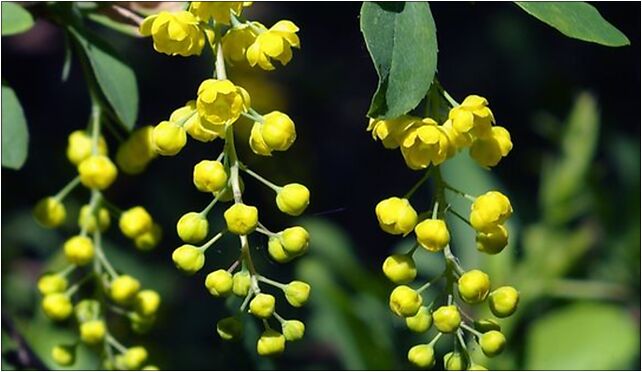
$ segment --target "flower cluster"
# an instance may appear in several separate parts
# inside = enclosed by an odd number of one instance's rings
[[[64,200],[80,183],[91,192],[89,203],[80,208],[77,221],[79,233],[67,239],[61,248],[69,265],[58,271],[45,273],[39,278],[37,286],[43,297],[42,308],[46,316],[57,322],[69,322],[71,317],[78,326],[78,341],[73,344],[56,345],[51,352],[52,359],[61,366],[74,365],[76,348],[80,341],[96,350],[102,357],[104,368],[122,370],[143,369],[158,369],[152,365],[145,365],[148,356],[145,348],[141,346],[124,347],[109,330],[109,319],[114,316],[125,317],[130,323],[132,330],[137,333],[144,333],[153,325],[161,299],[157,291],[141,288],[141,283],[131,275],[118,272],[109,261],[102,243],[103,234],[110,228],[112,216],[118,217],[121,232],[133,240],[136,247],[141,250],[150,250],[158,244],[161,238],[160,228],[144,208],[137,206],[123,212],[107,200],[103,193],[116,179],[119,170],[108,156],[107,142],[100,134],[101,121],[100,106],[94,105],[90,130],[76,130],[68,138],[67,156],[70,162],[77,167],[78,175],[56,195],[44,198],[37,203],[34,209],[34,217],[39,224],[48,228],[60,227],[68,219]],[[127,173],[140,173],[153,157],[140,150],[151,146],[150,128],[141,128],[119,147],[117,158],[120,168]]]
[[[391,120],[371,120],[368,127],[374,139],[379,139],[387,149],[400,148],[407,166],[412,169],[428,169],[420,181],[404,197],[390,197],[378,203],[375,212],[381,229],[389,234],[405,236],[413,232],[415,243],[410,251],[385,258],[382,269],[387,278],[397,285],[390,294],[389,303],[392,312],[405,320],[406,327],[416,333],[426,333],[433,327],[436,333],[429,342],[413,346],[408,352],[408,360],[419,367],[429,368],[435,365],[434,346],[444,334],[452,334],[455,339],[455,349],[444,356],[443,363],[446,370],[486,369],[472,361],[468,348],[465,331],[472,335],[486,356],[492,357],[502,352],[507,342],[496,319],[475,319],[466,313],[466,306],[487,303],[493,315],[498,318],[508,317],[515,312],[519,299],[519,292],[511,286],[501,286],[491,291],[491,281],[488,275],[480,270],[464,270],[451,248],[451,237],[446,218],[447,212],[467,223],[476,233],[476,246],[478,251],[491,255],[499,254],[508,245],[508,232],[504,224],[513,212],[509,199],[502,193],[494,191],[475,197],[458,190],[442,179],[439,165],[464,148],[470,148],[469,154],[483,167],[493,166],[512,149],[509,133],[504,128],[494,125],[494,118],[484,98],[472,95],[466,98],[461,105],[454,105],[444,123],[440,125],[431,118],[421,119],[407,115]],[[414,288],[410,285],[418,276],[414,258],[419,246],[432,254],[444,253],[445,269],[442,274]],[[428,211],[418,213],[408,200],[429,178],[433,179],[434,203]],[[472,202],[468,219],[457,212],[446,202],[446,190]],[[424,300],[427,288],[435,288],[441,281],[445,282],[440,295],[428,302]]]
[[[192,181],[198,191],[211,195],[211,202],[200,211],[192,211],[180,216],[176,226],[177,233],[184,244],[174,250],[172,258],[177,268],[188,274],[195,274],[205,266],[207,250],[226,234],[237,235],[241,245],[238,258],[226,268],[215,268],[206,275],[204,285],[213,297],[237,296],[239,304],[237,313],[218,321],[216,328],[220,337],[225,340],[239,339],[243,332],[243,314],[248,312],[263,322],[264,331],[257,342],[257,353],[264,356],[281,354],[284,350],[286,341],[302,339],[305,329],[304,323],[298,320],[286,320],[275,311],[276,297],[260,287],[262,283],[272,286],[294,307],[304,306],[308,299],[311,287],[305,282],[294,280],[287,284],[278,282],[258,273],[252,259],[249,238],[254,232],[267,236],[267,252],[275,262],[284,263],[304,254],[308,249],[310,237],[306,229],[300,226],[289,227],[277,232],[272,232],[260,222],[258,208],[243,201],[244,184],[240,174],[242,172],[264,184],[275,193],[275,204],[280,211],[291,216],[300,216],[309,204],[310,193],[307,187],[298,183],[278,186],[248,168],[236,155],[235,128],[239,118],[246,117],[253,121],[248,147],[257,155],[269,156],[275,151],[287,151],[296,140],[295,124],[287,114],[275,111],[262,115],[252,108],[250,93],[227,78],[225,63],[246,61],[252,66],[258,65],[265,70],[274,70],[273,59],[284,65],[292,58],[291,47],[299,47],[298,29],[291,21],[281,21],[269,29],[257,22],[241,19],[241,11],[248,3],[236,2],[192,2],[188,10],[172,14],[164,12],[149,17],[142,23],[140,31],[144,35],[152,35],[155,49],[161,53],[186,55],[199,54],[202,37],[207,38],[215,56],[214,77],[203,81],[198,88],[194,99],[174,111],[167,120],[154,127],[151,135],[152,147],[159,155],[170,156],[178,154],[186,144],[188,135],[197,141],[210,142],[220,139],[225,144],[218,158],[201,160],[194,167]],[[211,234],[208,217],[216,204],[231,202],[222,215],[226,228],[216,233]],[[280,328],[273,328],[269,321],[273,317],[279,324]]]

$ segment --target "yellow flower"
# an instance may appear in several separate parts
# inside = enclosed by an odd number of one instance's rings
[[[103,190],[110,186],[114,181],[117,175],[117,168],[107,156],[101,155],[92,155],[81,162],[78,167],[78,172],[80,176],[80,180],[83,185],[91,189]]]
[[[155,314],[161,302],[161,297],[156,291],[147,289],[148,290],[143,290],[137,293],[135,299],[134,303],[134,307],[136,312],[143,316],[151,316]]]
[[[89,233],[93,233],[97,228],[102,232],[106,230],[110,225],[110,218],[109,211],[105,208],[100,207],[96,207],[96,210],[92,213],[90,205],[84,205],[80,210],[78,221],[80,228],[85,230]]]
[[[233,275],[233,279],[232,292],[236,295],[241,297],[245,297],[249,292],[251,285],[251,279],[250,275],[248,271],[239,271]]]
[[[218,125],[224,125],[232,123],[238,119],[242,112],[246,112],[250,106],[250,97],[246,90],[234,84],[228,80],[207,79],[201,83],[198,89],[198,95],[196,105],[199,115],[211,124]]]
[[[458,329],[461,322],[461,316],[458,309],[456,305],[451,305],[447,306],[440,306],[437,310],[433,312],[433,319],[435,327],[439,331],[443,333],[451,333]]]
[[[222,47],[225,58],[230,62],[239,62],[246,61],[246,53],[249,46],[253,44],[257,36],[257,32],[253,28],[257,28],[264,31],[266,30],[264,26],[257,22],[252,22],[253,27],[247,24],[238,25],[228,30],[224,37],[222,39]]]
[[[284,230],[280,233],[280,238],[282,246],[288,255],[293,256],[298,256],[303,254],[307,251],[309,244],[310,237],[308,232],[303,227],[299,226],[293,226],[295,227],[288,228]]]
[[[286,65],[292,58],[292,47],[300,48],[300,41],[296,33],[300,30],[292,21],[283,20],[278,22],[268,30],[260,33],[248,48],[246,53],[249,64],[254,67],[258,64],[263,70],[274,70],[275,68],[270,59],[277,59],[282,65]]]
[[[190,100],[182,107],[174,111],[171,115],[169,120],[182,126],[191,137],[201,142],[210,142],[217,138],[221,138],[225,136],[225,125],[219,124],[214,124],[209,122],[200,116],[197,112],[195,100]]]
[[[55,293],[44,296],[42,303],[43,310],[48,317],[53,320],[57,321],[61,321],[67,318],[72,314],[73,308],[70,299],[66,294],[62,293]]]
[[[477,197],[471,206],[470,222],[474,229],[481,232],[492,232],[498,225],[502,225],[512,214],[513,210],[509,200],[506,196],[499,192],[495,191],[490,191],[485,194]]]
[[[479,303],[485,300],[488,295],[490,288],[490,280],[487,274],[479,270],[471,270],[465,273],[458,279],[458,291],[461,298],[466,302],[472,304]]]
[[[391,197],[378,203],[375,209],[376,215],[381,229],[388,233],[395,235],[403,234],[405,236],[415,227],[418,217],[416,212],[411,205],[408,200],[396,197]]]
[[[500,318],[504,318],[510,316],[516,311],[519,300],[519,292],[515,288],[508,286],[503,286],[493,291],[489,296],[489,307],[494,315]]]
[[[288,262],[296,256],[291,255],[284,249],[280,239],[275,237],[271,237],[268,242],[268,253],[272,259],[279,263],[284,263]]]
[[[304,185],[297,183],[292,183],[286,185],[279,190],[276,197],[276,203],[279,210],[291,216],[300,216],[309,204],[310,194],[309,189]]]
[[[134,131],[127,140],[120,145],[116,154],[116,163],[124,173],[133,175],[141,173],[154,158],[158,155],[153,146],[152,137],[153,126],[145,126]]]
[[[434,351],[433,347],[428,344],[420,344],[412,347],[409,351],[407,357],[410,362],[419,367],[424,369],[430,368],[435,365]]]
[[[272,295],[260,293],[254,297],[250,303],[250,312],[257,317],[265,319],[271,317],[274,312],[275,303],[275,299]]]
[[[402,317],[408,317],[416,315],[422,304],[422,297],[418,292],[405,285],[399,285],[391,293],[389,301],[389,305],[393,313]]]
[[[450,145],[448,137],[443,129],[437,125],[435,121],[429,118],[426,118],[421,121],[421,125],[415,125],[408,130],[403,138],[401,145],[401,152],[408,167],[415,170],[427,168],[430,164],[438,165],[445,161],[448,155]]]
[[[89,263],[93,260],[94,254],[94,249],[92,240],[85,236],[77,235],[69,239],[64,243],[63,248],[67,261],[73,264],[81,266]]]
[[[153,222],[151,229],[135,237],[134,242],[137,248],[143,251],[148,251],[152,249],[157,246],[160,241],[162,237],[162,231],[161,227],[157,224]]]
[[[289,304],[295,307],[300,307],[304,305],[307,301],[309,297],[311,288],[309,284],[301,281],[296,280],[291,282],[285,287],[284,292],[287,300]]]
[[[258,211],[256,207],[246,205],[242,203],[237,203],[228,208],[224,213],[224,217],[228,229],[231,233],[239,235],[246,235],[254,231],[258,223]]]
[[[278,111],[273,111],[263,116],[264,120],[260,125],[261,131],[261,136],[266,145],[270,148],[271,151],[287,151],[296,139],[296,134],[294,122],[290,118],[289,116]]]
[[[83,342],[93,345],[103,341],[106,334],[106,328],[105,324],[103,320],[90,320],[80,324],[80,337]]]
[[[135,206],[122,213],[119,222],[119,227],[122,233],[127,237],[133,239],[151,230],[153,223],[152,217],[150,215],[142,206]]]
[[[404,136],[409,129],[418,122],[422,122],[420,118],[415,117],[408,115],[404,115],[394,119],[370,119],[367,131],[371,131],[372,137],[375,140],[381,140],[385,148],[390,149],[398,148],[401,144]]]
[[[123,355],[122,362],[124,367],[126,367],[122,369],[132,370],[136,370],[143,364],[147,358],[148,354],[145,348],[140,346],[135,346],[137,347],[132,347],[128,349]]]
[[[264,356],[269,356],[281,354],[284,351],[286,339],[283,335],[271,329],[266,329],[262,334],[257,343],[257,351],[259,355]]]
[[[189,274],[193,274],[198,271],[203,267],[205,260],[204,254],[201,250],[194,246],[185,244],[176,249],[172,254],[172,258],[177,268]]]
[[[449,371],[459,371],[466,370],[467,364],[467,357],[462,354],[463,353],[457,352],[450,352],[445,354],[443,359],[444,361],[444,367]]]
[[[180,11],[171,13],[166,11],[161,11],[160,13],[147,17],[140,26],[140,31],[143,36],[152,36],[154,43],[154,49],[159,52],[169,55],[179,55],[183,56],[200,55],[205,43],[205,36],[199,25],[198,19],[191,13],[187,11]]]
[[[159,154],[166,156],[172,156],[177,154],[186,144],[187,139],[185,130],[182,126],[175,122],[169,121],[163,121],[153,128],[152,135],[152,141],[154,150]]]
[[[397,284],[402,284],[410,282],[415,279],[417,272],[414,260],[410,255],[400,254],[395,254],[386,258],[382,268],[384,273],[388,279]]]
[[[69,135],[67,149],[66,151],[69,161],[75,165],[79,165],[85,159],[92,155],[93,143],[91,136],[85,130],[76,130]],[[98,154],[103,155],[107,155],[107,146],[104,139],[101,135],[98,140]]]
[[[446,225],[445,221],[437,219],[427,219],[417,224],[414,230],[418,241],[422,247],[431,252],[438,252],[444,249],[450,240],[450,235]]]
[[[455,130],[460,133],[467,133],[479,138],[488,137],[491,133],[491,128],[494,118],[492,111],[487,107],[488,103],[485,98],[475,95],[470,95],[463,101],[461,105],[450,110],[448,119],[452,120],[452,125]]]
[[[206,287],[213,296],[219,297],[223,297],[229,295],[232,291],[233,283],[233,279],[231,274],[225,270],[219,269],[208,274],[206,278],[205,285]]]
[[[262,136],[262,126],[260,122],[255,122],[252,127],[249,139],[249,143],[250,147],[255,154],[265,156],[271,156],[272,151],[268,145],[265,142]]]
[[[59,200],[53,197],[46,197],[39,201],[34,208],[33,213],[34,217],[38,223],[45,227],[52,228],[60,226],[64,221],[66,217],[66,208]]]
[[[494,126],[491,131],[491,135],[485,138],[478,138],[474,140],[470,149],[470,156],[478,162],[481,166],[488,167],[496,166],[498,164],[502,157],[506,157],[513,147],[509,132],[504,128],[500,126]]]
[[[48,295],[48,294],[64,292],[67,288],[68,283],[66,278],[64,276],[56,274],[50,274],[46,275],[43,275],[38,281],[37,285],[39,290],[42,295]]]
[[[489,357],[493,357],[499,354],[504,350],[506,342],[506,338],[501,332],[494,330],[482,334],[479,340],[479,344],[484,354]]]
[[[251,2],[237,2],[233,1],[227,2],[208,2],[191,2],[189,9],[189,11],[202,21],[207,23],[211,18],[217,23],[221,23],[229,26],[231,17],[230,12],[234,12],[236,16],[240,15],[243,8],[251,5]]]
[[[448,157],[452,157],[459,149],[469,147],[471,146],[473,139],[472,135],[468,133],[461,133],[457,131],[453,128],[452,122],[449,118],[441,127],[442,129],[447,136],[450,144],[448,153]]]
[[[61,366],[69,366],[75,362],[75,346],[57,345],[52,348],[51,353],[51,357],[53,361],[57,364]]]
[[[223,340],[232,340],[240,338],[242,334],[242,329],[243,327],[241,321],[235,317],[228,317],[222,319],[217,322],[217,332]]]
[[[300,340],[303,336],[305,331],[305,327],[304,323],[298,320],[288,320],[282,323],[282,329],[283,335],[287,341],[291,342],[292,341]]]
[[[197,212],[189,212],[182,216],[177,223],[177,232],[182,241],[189,243],[199,243],[208,235],[209,224],[206,217]]]
[[[429,311],[427,307],[423,306],[419,310],[416,315],[410,317],[406,317],[405,320],[407,327],[412,331],[416,333],[422,333],[427,331],[431,327],[432,323],[432,316]]]
[[[110,297],[116,302],[120,304],[126,304],[133,300],[138,292],[140,288],[140,282],[136,279],[128,275],[120,275],[111,282],[110,291]]]
[[[498,225],[494,228],[493,228],[486,232],[478,232],[476,235],[476,242],[477,250],[484,253],[492,255],[500,253],[508,244],[508,233],[506,229],[503,225]]]

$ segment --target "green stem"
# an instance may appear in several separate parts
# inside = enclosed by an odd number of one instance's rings
[[[461,323],[460,324],[461,328],[462,328],[473,334],[478,337],[480,337],[483,335],[480,332],[469,326],[463,322]]]
[[[224,235],[227,230],[225,229],[224,229],[212,238],[209,241],[197,248],[198,249],[204,252],[217,241]]]
[[[439,332],[429,343],[430,346],[432,347],[436,344],[443,334],[444,333]]]
[[[119,217],[123,212],[122,210],[112,203],[107,200],[107,199],[103,197],[101,200],[100,204],[104,206],[109,210],[117,217]]]
[[[58,192],[53,198],[57,200],[57,201],[61,201],[76,187],[80,184],[80,176],[77,176],[73,179]]]
[[[282,290],[286,290],[284,289],[288,286],[284,284],[270,279],[263,276],[257,274],[256,278],[257,276],[258,281],[260,281],[278,288]]]
[[[91,118],[92,124],[92,155],[98,155],[99,148],[98,146],[100,131],[101,106],[92,94]]]
[[[273,314],[276,319],[278,320],[281,325],[287,321],[282,317],[275,311]]]
[[[65,291],[65,294],[69,297],[70,297],[77,292],[80,287],[93,277],[93,276],[92,272],[84,277],[72,286]]]
[[[218,201],[223,194],[227,191],[228,187],[227,185],[225,188],[218,193],[215,197],[200,213],[202,216],[206,216]]]
[[[71,264],[57,273],[57,275],[59,275],[65,277],[69,275],[77,266],[73,264]]]
[[[278,193],[281,189],[282,188],[278,186],[259,175],[245,166],[241,166],[241,168],[240,169],[254,178],[258,180],[273,190]]]
[[[473,202],[477,199],[475,197],[459,190],[451,186],[445,182],[443,182],[443,186],[448,190],[453,192]]]
[[[121,353],[125,353],[127,352],[127,348],[118,341],[109,333],[107,333],[106,338],[107,342],[111,345]]]
[[[428,169],[419,181],[405,194],[403,198],[406,199],[410,199],[412,196],[426,180],[430,177],[430,175],[432,168],[428,168]]]
[[[118,277],[118,275],[116,271],[106,257],[102,248],[101,239],[101,234],[99,229],[96,229],[94,233],[94,243],[95,247],[96,255],[99,260],[101,264],[107,271],[110,276],[114,279]]]
[[[465,223],[472,228],[473,227],[469,221],[463,216],[454,210],[452,209],[448,209],[448,212],[452,213],[452,214]]]

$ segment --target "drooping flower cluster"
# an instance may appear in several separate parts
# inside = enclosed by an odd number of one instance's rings
[[[79,233],[67,239],[61,248],[69,265],[59,271],[44,273],[38,281],[38,289],[42,296],[42,309],[47,317],[59,323],[72,318],[78,329],[78,340],[98,351],[102,359],[104,368],[123,370],[142,369],[158,369],[152,365],[145,365],[148,356],[145,348],[141,346],[125,347],[110,333],[109,316],[121,316],[127,318],[134,333],[145,333],[153,324],[161,299],[157,291],[141,288],[141,282],[129,274],[119,273],[110,262],[102,243],[104,233],[110,228],[112,216],[119,216],[119,226],[122,233],[133,240],[136,247],[141,250],[149,250],[157,246],[161,238],[160,228],[143,207],[138,206],[122,212],[105,198],[103,191],[110,187],[117,177],[118,169],[108,156],[107,142],[100,134],[101,121],[100,107],[95,104],[90,131],[76,130],[69,136],[67,154],[69,161],[77,167],[78,175],[56,195],[39,200],[34,209],[34,217],[43,227],[54,228],[61,226],[67,218],[67,211],[63,201],[80,183],[91,191],[90,201],[80,209],[77,220]],[[117,154],[117,162],[125,173],[140,173],[153,157],[143,149],[150,147],[150,127],[137,130],[120,147]],[[61,366],[72,366],[75,361],[77,343],[56,345],[51,352],[52,359]]]
[[[239,257],[227,267],[214,269],[205,276],[205,287],[213,297],[238,296],[238,312],[218,321],[216,328],[220,337],[225,340],[237,340],[243,333],[243,314],[248,312],[263,322],[264,331],[257,342],[257,352],[261,355],[276,355],[283,352],[287,341],[294,341],[303,337],[305,326],[300,320],[285,320],[275,310],[276,298],[261,287],[261,283],[270,285],[283,294],[287,302],[294,307],[304,306],[309,296],[310,285],[296,280],[283,284],[259,274],[254,265],[250,250],[249,238],[254,232],[267,236],[267,252],[274,261],[284,263],[304,254],[308,249],[310,237],[306,229],[300,226],[286,228],[279,232],[272,232],[260,222],[258,208],[243,201],[244,185],[240,175],[241,171],[264,184],[275,193],[275,204],[280,211],[291,216],[300,216],[308,206],[310,195],[308,188],[298,183],[277,186],[251,170],[237,158],[234,127],[241,116],[254,121],[248,145],[256,155],[269,156],[275,151],[287,151],[296,140],[296,130],[294,122],[286,113],[275,111],[262,115],[252,108],[250,93],[227,78],[225,63],[237,63],[243,61],[266,70],[275,69],[272,60],[278,60],[284,66],[292,57],[291,47],[299,47],[298,29],[291,21],[281,21],[269,29],[257,22],[242,20],[241,11],[249,3],[233,2],[192,2],[187,11],[167,15],[163,13],[149,17],[141,24],[141,34],[153,36],[155,50],[172,55],[191,55],[201,53],[192,46],[199,44],[198,37],[207,38],[215,56],[214,77],[203,81],[196,91],[195,97],[170,115],[169,119],[158,124],[152,131],[152,146],[158,154],[169,156],[178,154],[187,142],[187,134],[197,141],[210,142],[220,139],[225,143],[218,158],[202,160],[194,166],[192,182],[197,190],[211,195],[212,200],[203,210],[186,213],[179,218],[176,226],[177,234],[185,244],[175,249],[171,257],[178,268],[189,275],[199,272],[206,264],[206,251],[227,233],[238,236],[240,243]],[[230,201],[222,216],[227,228],[211,235],[208,217],[215,205]],[[281,327],[273,329],[269,319],[275,319]],[[172,34],[172,27],[187,31]],[[200,29],[200,33],[191,33],[192,27]],[[180,23],[174,27],[171,22]]]
[[[478,197],[471,196],[451,186],[442,179],[439,165],[464,148],[469,148],[469,154],[483,167],[495,166],[513,147],[507,130],[494,124],[494,118],[485,98],[473,95],[466,98],[463,103],[452,108],[443,124],[429,118],[421,119],[407,115],[391,120],[371,120],[368,129],[375,140],[380,140],[387,149],[400,149],[407,166],[412,169],[427,169],[424,176],[404,197],[390,197],[378,203],[375,212],[381,229],[389,234],[406,236],[414,231],[415,244],[409,252],[391,255],[385,259],[382,268],[387,278],[397,285],[390,294],[389,303],[392,312],[405,320],[406,325],[412,332],[425,333],[434,328],[434,335],[429,342],[413,346],[408,352],[408,360],[419,367],[428,368],[435,366],[435,345],[444,334],[451,334],[455,339],[455,349],[444,356],[443,365],[446,370],[485,369],[471,360],[464,330],[472,335],[487,357],[497,356],[505,348],[506,340],[496,319],[474,319],[464,311],[457,298],[467,305],[487,303],[493,315],[498,318],[508,317],[515,312],[519,299],[519,292],[511,286],[501,286],[491,291],[491,281],[488,275],[480,270],[464,270],[451,248],[451,237],[446,218],[449,213],[467,223],[476,233],[476,246],[478,251],[491,255],[499,254],[508,245],[508,231],[504,225],[513,212],[509,199],[499,191],[490,191]],[[418,272],[413,258],[419,247],[432,254],[443,254],[445,269],[441,275],[415,288],[410,285],[416,280]],[[431,209],[421,213],[415,210],[409,200],[418,188],[431,177],[433,179],[434,203]],[[472,201],[469,217],[465,217],[453,209],[447,202],[445,191]],[[442,281],[446,282],[440,294],[430,301],[425,301],[426,289],[435,287]]]

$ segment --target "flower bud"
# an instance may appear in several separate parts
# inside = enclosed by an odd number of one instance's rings
[[[133,331],[138,334],[143,334],[149,332],[153,326],[156,318],[155,315],[148,316],[144,316],[136,312],[130,312],[128,316]]]
[[[152,217],[150,215],[142,206],[137,206],[129,209],[121,214],[119,221],[119,226],[122,233],[128,238],[133,239],[151,230],[153,223]]]
[[[501,331],[501,327],[498,322],[491,318],[486,318],[488,319],[483,319],[475,320],[473,325],[476,330],[483,333],[487,332],[492,330]]]
[[[121,170],[127,174],[134,175],[143,172],[149,163],[158,155],[153,147],[152,138],[153,126],[148,125],[138,129],[133,132],[126,141],[121,144],[118,149],[116,155],[116,163]]]
[[[94,254],[94,249],[92,240],[84,236],[78,235],[69,239],[64,243],[63,248],[67,261],[70,263],[81,266],[89,263],[93,260]]]
[[[136,279],[128,275],[120,275],[111,282],[110,291],[110,296],[116,303],[121,304],[127,304],[133,300],[140,289],[140,282]]]
[[[142,251],[148,251],[156,247],[162,238],[162,232],[161,227],[157,224],[153,223],[150,230],[139,235],[134,239],[135,244],[138,249]]]
[[[97,319],[101,313],[101,307],[100,303],[96,300],[90,299],[84,299],[76,304],[74,310],[76,318],[79,323],[82,323]]]
[[[378,203],[375,210],[381,229],[386,232],[395,235],[407,235],[415,226],[417,222],[417,214],[407,199],[404,199],[396,197],[391,197]]]
[[[141,315],[148,317],[154,315],[157,311],[161,301],[161,297],[156,291],[147,289],[148,290],[143,290],[137,293],[135,298],[134,307],[135,311]]]
[[[479,164],[483,167],[489,167],[496,166],[502,158],[508,155],[513,146],[509,132],[504,128],[500,126],[494,126],[491,130],[491,135],[486,138],[477,138],[474,140],[470,149],[470,156]]]
[[[490,281],[487,274],[479,270],[470,270],[461,276],[458,281],[458,289],[460,297],[467,303],[474,304],[484,301],[488,295],[490,288]]]
[[[267,156],[271,156],[271,151],[270,147],[266,144],[262,136],[262,124],[258,122],[255,122],[251,129],[249,140],[249,145],[253,152],[258,155]]]
[[[409,361],[418,367],[426,369],[433,367],[435,363],[434,350],[432,346],[428,344],[420,344],[412,347],[409,351],[407,357]]]
[[[467,364],[466,357],[462,353],[458,352],[450,352],[444,355],[444,366],[446,370],[451,371],[459,371],[466,370]]]
[[[408,283],[415,279],[417,272],[415,263],[411,256],[404,254],[395,254],[386,258],[383,264],[383,271],[388,279],[397,284],[403,284]]]
[[[91,320],[80,324],[80,339],[85,343],[92,345],[94,345],[103,341],[106,334],[106,328],[105,324],[103,320]]]
[[[506,342],[505,336],[499,331],[492,330],[483,334],[480,338],[479,343],[484,354],[489,357],[493,357],[499,354],[504,350]]]
[[[266,329],[262,334],[259,339],[257,343],[257,351],[259,355],[264,356],[271,356],[281,354],[285,349],[285,343],[286,339],[283,335],[271,329]]]
[[[284,249],[288,255],[294,256],[298,256],[303,254],[307,251],[309,244],[309,233],[304,228],[299,226],[288,228],[281,232],[281,242]]]
[[[506,196],[499,192],[495,191],[490,191],[478,197],[477,197],[471,206],[470,222],[474,229],[481,232],[492,232],[498,225],[502,225],[512,214],[513,210],[509,200]]]
[[[234,234],[241,235],[246,235],[254,231],[258,223],[258,211],[256,207],[246,205],[242,203],[236,203],[224,212],[224,217],[229,231]]]
[[[508,286],[503,286],[493,291],[489,296],[489,306],[492,313],[499,318],[504,318],[513,314],[517,308],[519,301],[519,292],[515,288]]]
[[[66,216],[66,207],[59,200],[53,197],[46,197],[39,201],[34,208],[33,213],[35,220],[41,225],[48,228],[55,228],[64,223]]]
[[[201,250],[194,246],[185,244],[176,249],[172,254],[172,258],[177,268],[189,274],[192,274],[198,271],[203,267],[205,260],[204,254]]]
[[[233,275],[232,292],[236,295],[240,297],[244,297],[248,294],[251,284],[251,279],[249,271],[239,271]]]
[[[410,317],[416,315],[420,308],[422,303],[422,296],[410,287],[404,285],[400,285],[393,290],[390,296],[389,305],[393,313],[402,317]]]
[[[423,306],[419,309],[415,316],[406,317],[405,320],[407,327],[412,331],[418,333],[422,333],[427,331],[431,327],[432,323],[432,316],[429,311],[427,307]]]
[[[288,320],[284,322],[283,321],[282,325],[282,331],[286,341],[295,341],[300,339],[304,336],[305,328],[304,323],[298,320]]]
[[[268,252],[270,256],[274,260],[279,263],[284,263],[288,262],[294,258],[294,256],[291,256],[288,252],[284,250],[283,246],[281,243],[281,239],[275,237],[271,237],[268,242]]]
[[[197,189],[202,192],[217,192],[222,190],[227,185],[228,179],[228,175],[223,165],[220,161],[208,160],[202,160],[194,166],[193,175],[193,182]]]
[[[508,244],[508,233],[506,229],[503,225],[497,225],[496,227],[491,229],[487,232],[478,232],[476,235],[476,242],[477,250],[484,253],[492,255],[500,253]]]
[[[296,134],[294,122],[285,114],[278,111],[274,111],[265,115],[261,128],[261,134],[265,143],[271,150],[280,151],[286,151],[294,142],[296,138]]]
[[[414,230],[419,244],[428,251],[433,252],[438,252],[443,250],[450,240],[450,235],[446,225],[445,221],[437,219],[427,219],[417,224]]]
[[[60,366],[66,367],[74,364],[75,360],[75,346],[57,345],[52,348],[51,353],[51,357],[54,362]]]
[[[228,341],[237,339],[241,337],[243,328],[242,322],[238,318],[234,317],[229,317],[221,319],[217,323],[217,332],[220,337],[224,340]]]
[[[284,290],[286,298],[289,304],[295,307],[300,307],[304,305],[307,301],[309,297],[311,288],[309,284],[304,282],[295,280],[291,282],[286,286]]]
[[[128,349],[123,355],[122,361],[125,369],[132,370],[136,370],[140,368],[147,358],[148,354],[145,348],[141,346],[136,346]]]
[[[84,160],[92,155],[93,145],[93,141],[90,135],[89,136],[85,130],[76,130],[69,135],[66,153],[69,161],[75,165],[79,165]],[[98,154],[103,155],[107,155],[107,146],[104,139],[101,135],[98,140]]]
[[[276,202],[278,209],[282,212],[292,216],[300,216],[309,204],[310,193],[307,187],[301,184],[295,183],[284,185],[278,192],[276,198]]]
[[[177,154],[186,145],[187,137],[185,129],[176,123],[169,121],[163,121],[153,128],[152,137],[153,148],[158,154],[166,156],[172,156]]]
[[[56,293],[52,294],[49,294],[44,297],[42,303],[42,307],[45,314],[51,319],[57,321],[61,321],[66,319],[72,314],[73,308],[69,296],[63,293]]]
[[[43,296],[50,294],[64,292],[67,288],[68,283],[66,278],[64,276],[56,274],[46,274],[41,277],[38,281],[37,285],[40,292]]]
[[[88,188],[92,189],[103,190],[109,187],[115,180],[118,172],[116,167],[108,157],[103,155],[92,155],[81,162],[78,166],[78,171],[81,183]]]
[[[189,212],[182,216],[177,223],[177,232],[182,241],[189,243],[199,243],[207,236],[208,232],[209,224],[206,217],[197,212]]]
[[[209,291],[213,296],[219,297],[223,297],[228,295],[232,292],[233,280],[231,274],[225,270],[220,269],[215,271],[208,274],[206,278],[205,285]]]
[[[272,316],[275,306],[275,299],[272,295],[260,293],[254,297],[250,303],[250,312],[257,317],[261,318],[266,319]]]
[[[109,211],[105,208],[96,208],[96,210],[92,211],[90,205],[84,205],[80,210],[78,221],[78,224],[81,229],[91,233],[95,232],[97,227],[102,233],[109,228],[110,224],[110,218]]]
[[[457,306],[453,305],[447,306],[440,306],[437,310],[433,312],[433,318],[434,324],[438,331],[445,333],[451,333],[457,330],[461,322],[461,317]]]

